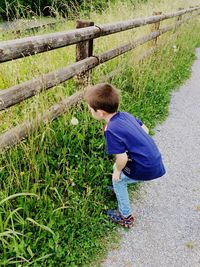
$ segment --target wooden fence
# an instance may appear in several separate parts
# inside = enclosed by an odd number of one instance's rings
[[[1,31],[5,33],[10,33],[19,34],[29,32],[40,31],[38,30],[43,29],[50,28],[56,26],[60,23],[63,23],[67,21],[65,20],[57,20],[56,22],[42,23],[36,23],[38,24],[33,23],[33,25],[25,26],[24,26],[22,21],[21,24],[22,25],[19,25],[15,23],[10,22],[10,24],[8,27],[7,25],[0,27],[0,31]]]
[[[3,62],[44,52],[73,44],[77,44],[77,48],[82,44],[91,44],[88,46],[84,46],[89,52],[85,54],[83,59],[78,55],[77,62],[68,66],[38,77],[15,86],[0,91],[0,110],[3,110],[37,94],[42,91],[49,89],[73,77],[84,73],[105,62],[131,50],[149,41],[154,40],[154,47],[159,36],[171,30],[175,29],[183,23],[200,14],[200,7],[193,7],[183,10],[182,9],[174,13],[168,14],[162,14],[158,13],[153,16],[141,19],[137,19],[109,24],[90,26],[65,32],[60,32],[38,36],[30,37],[8,41],[0,42],[0,62]],[[61,115],[73,105],[83,98],[84,90],[80,90],[73,95],[65,98],[60,102],[54,105],[48,110],[41,114],[31,121],[26,121],[20,125],[11,129],[0,136],[0,150],[4,150],[21,141],[37,128],[40,124],[45,123],[54,119]],[[92,55],[93,39],[142,26],[148,24],[153,24],[151,33],[121,46],[97,55]],[[177,17],[176,22],[172,25],[160,28],[160,21]],[[193,14],[188,17],[182,18],[184,14]],[[152,48],[150,52],[156,50]]]

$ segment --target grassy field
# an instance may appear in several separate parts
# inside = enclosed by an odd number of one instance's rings
[[[109,222],[103,212],[108,208],[116,208],[116,202],[106,189],[110,182],[113,159],[105,154],[105,145],[102,130],[103,122],[98,122],[91,118],[85,103],[81,103],[57,120],[42,127],[19,145],[3,154],[0,159],[0,266],[86,266],[93,266],[102,259],[108,248],[117,244],[116,226]],[[92,75],[92,82],[97,83],[104,75],[109,74],[111,70],[121,69],[112,82],[121,92],[121,103],[120,110],[130,112],[141,118],[150,129],[152,134],[155,126],[167,117],[170,98],[170,92],[178,87],[189,77],[192,64],[195,58],[195,47],[200,46],[200,16],[179,28],[175,33],[171,32],[160,38],[158,43],[159,47],[158,51],[143,62],[137,63],[137,57],[145,51],[150,45],[145,45],[96,68]],[[3,89],[74,62],[75,56],[75,47],[74,46],[1,64],[0,69],[0,88]],[[0,129],[3,132],[25,120],[33,118],[37,113],[41,112],[76,90],[75,82],[72,80],[0,113],[1,124]],[[186,7],[197,4],[199,1],[150,1],[144,4],[117,3],[105,11],[103,15],[91,14],[91,18],[96,24],[148,16],[154,11],[172,12],[179,7]],[[95,40],[95,53],[105,51],[128,41],[149,31],[149,26]],[[56,30],[66,30],[74,27],[74,22],[70,22],[65,25],[59,25]],[[77,126],[70,123],[72,117],[76,117],[79,122]],[[18,37],[10,34],[3,34],[5,40]],[[48,30],[43,30],[39,33],[44,33]]]

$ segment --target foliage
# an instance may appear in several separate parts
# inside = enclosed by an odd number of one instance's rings
[[[78,16],[79,12],[84,12],[88,14],[94,10],[98,10],[99,12],[107,6],[108,1],[103,0],[92,0],[88,1],[84,0],[74,0],[76,1],[68,0],[25,0],[2,0],[0,3],[0,14],[4,19],[9,18],[11,19],[23,17],[31,17],[37,15],[56,16],[59,14],[65,17],[68,16]]]
[[[0,182],[1,186],[0,197],[0,266],[64,266],[90,266],[105,250],[109,239],[113,239],[115,226],[107,220],[104,211],[108,208],[116,208],[116,202],[106,189],[110,182],[110,177],[112,170],[113,158],[105,155],[105,145],[102,130],[103,123],[92,119],[84,103],[80,103],[69,112],[57,120],[42,127],[19,145],[3,154],[0,160]],[[200,26],[194,21],[185,25],[174,34],[170,32],[171,37],[167,36],[164,40],[165,44],[153,55],[139,64],[134,61],[135,53],[130,52],[95,69],[92,75],[93,83],[98,82],[101,75],[109,72],[119,67],[123,67],[111,82],[121,90],[121,96],[122,100],[120,109],[130,112],[141,118],[152,131],[156,124],[162,122],[167,115],[171,91],[176,88],[189,76],[192,63],[195,57],[195,47],[200,43],[199,34]],[[8,76],[12,69],[16,68],[26,79],[28,74],[32,75],[30,64],[32,57],[23,59],[17,63],[11,62],[6,63],[9,71],[0,70],[3,77]],[[59,61],[59,52],[66,65],[65,49],[57,52],[55,59],[53,53],[48,54],[49,61],[39,56],[34,64],[35,72],[38,65],[48,65],[50,59],[54,62]],[[23,107],[35,105],[35,114],[41,107],[42,103],[32,99],[21,106],[17,106],[12,109],[13,114],[21,118]],[[51,101],[56,98],[56,91],[63,90],[64,94],[72,93],[76,90],[74,82],[67,82],[59,90],[46,93]],[[79,122],[77,126],[70,123],[72,117],[76,117]],[[8,112],[4,114],[7,125],[11,119]],[[113,47],[113,36],[111,42]],[[173,50],[175,44],[177,49]]]

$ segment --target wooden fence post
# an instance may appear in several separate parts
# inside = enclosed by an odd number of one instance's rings
[[[177,19],[177,21],[180,21],[181,20],[183,15],[179,15]],[[184,9],[185,8],[178,8],[178,11],[180,11]]]
[[[85,41],[81,42],[76,45],[76,62],[84,59],[93,55],[93,39],[88,40],[90,41]],[[76,76],[76,81],[77,85],[79,88],[88,85],[90,80],[90,71],[86,71],[81,73]],[[77,20],[77,24],[76,28],[83,28],[85,27],[94,26],[94,22],[89,21]]]
[[[175,33],[177,29],[177,27],[176,23],[181,21],[182,20],[182,16],[184,15],[179,15],[176,20],[175,23],[175,25],[173,33]],[[185,8],[178,8],[178,11],[180,11],[184,9]]]
[[[157,22],[152,24],[151,27],[151,32],[153,32],[159,30],[160,25],[160,21]],[[151,46],[155,47],[157,45],[157,41],[158,37],[156,37],[153,41],[152,39]],[[160,15],[163,13],[161,12],[155,12],[154,10],[153,15],[153,16]]]

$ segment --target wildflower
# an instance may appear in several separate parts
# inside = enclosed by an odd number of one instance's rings
[[[71,124],[74,125],[78,125],[79,122],[77,118],[73,117],[71,120]]]
[[[175,53],[179,50],[178,49],[176,45],[173,45],[172,47]]]

